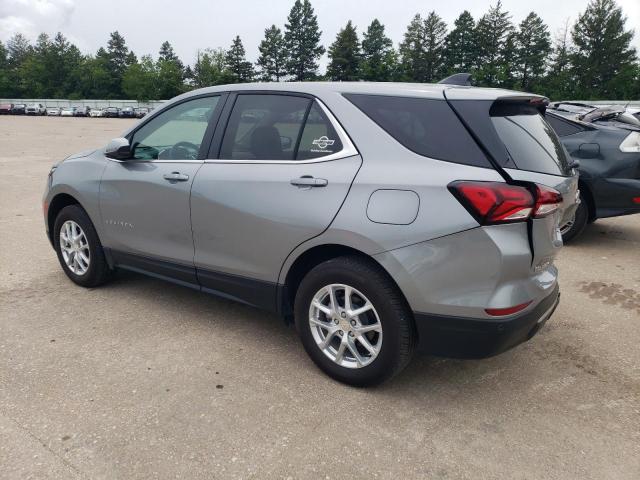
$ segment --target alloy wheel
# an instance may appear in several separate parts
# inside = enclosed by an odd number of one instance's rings
[[[70,271],[79,276],[83,275],[88,271],[90,264],[90,250],[86,235],[80,226],[72,220],[67,220],[62,226],[60,230],[60,246],[63,259]]]
[[[342,284],[330,284],[320,289],[313,297],[309,311],[309,325],[314,339],[318,347],[327,357],[340,366],[348,368],[362,368],[372,363],[377,357],[380,352],[383,338],[382,325],[376,309],[363,293],[348,285]]]

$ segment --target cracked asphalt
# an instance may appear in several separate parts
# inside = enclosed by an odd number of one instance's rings
[[[37,118],[0,116],[0,441],[0,479],[330,478],[529,479],[640,479],[640,215],[595,222],[576,243],[563,249],[557,261],[561,274],[562,299],[556,314],[538,336],[518,348],[488,360],[466,361],[419,357],[398,377],[376,389],[356,389],[338,384],[319,372],[306,356],[294,332],[273,315],[139,275],[121,274],[103,289],[85,290],[72,284],[64,275],[44,234],[40,202],[49,166],[72,152],[104,144],[125,129],[131,121],[114,119]]]

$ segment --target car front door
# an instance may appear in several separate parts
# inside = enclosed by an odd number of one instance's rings
[[[274,309],[276,302],[276,285],[280,268],[291,251],[301,243],[321,233],[328,227],[338,211],[361,164],[361,159],[345,132],[320,102],[307,96],[277,93],[243,93],[230,97],[225,108],[226,127],[217,129],[213,145],[220,145],[199,171],[192,189],[191,205],[197,275],[202,288],[260,307]]]
[[[190,194],[192,184],[198,170],[202,165],[222,102],[220,95],[200,97],[181,102],[158,114],[129,135],[132,158],[124,161],[108,160],[101,182],[100,191],[100,206],[105,235],[104,243],[110,250],[116,264],[126,268],[136,269],[191,284],[197,284],[193,262],[194,253],[190,217]]]

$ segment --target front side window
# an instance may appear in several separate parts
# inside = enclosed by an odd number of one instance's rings
[[[181,103],[161,113],[147,123],[134,133],[131,142],[133,158],[144,160],[186,160],[197,159],[200,148],[202,142],[210,120],[219,101],[219,96],[199,98]]]

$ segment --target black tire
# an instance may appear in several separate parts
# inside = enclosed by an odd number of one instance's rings
[[[341,382],[356,386],[370,386],[381,383],[399,373],[409,362],[413,353],[416,337],[412,314],[404,298],[397,287],[381,268],[371,261],[357,256],[343,256],[326,261],[313,268],[302,280],[296,294],[294,310],[296,327],[306,351],[317,366],[331,377]],[[309,313],[313,297],[320,289],[331,284],[344,284],[354,288],[363,294],[373,305],[378,314],[383,335],[379,353],[371,363],[359,368],[349,368],[339,365],[325,355],[314,339],[309,323]]]
[[[69,205],[61,210],[56,218],[54,225],[54,246],[60,263],[67,276],[76,284],[88,288],[93,288],[99,286],[109,280],[112,273],[106,261],[102,246],[95,229],[88,215],[83,208],[78,205]],[[88,269],[84,274],[79,275],[70,270],[65,261],[62,252],[60,241],[61,228],[68,219],[76,222],[82,229],[86,237],[90,254],[90,260]]]
[[[563,244],[568,244],[581,234],[589,221],[589,211],[587,203],[583,194],[580,194],[580,203],[576,211],[572,225],[562,233]]]

